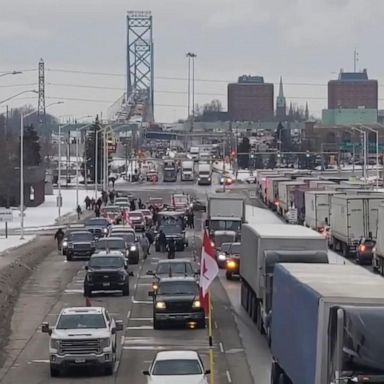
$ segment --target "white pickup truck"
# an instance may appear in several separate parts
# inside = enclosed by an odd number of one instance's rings
[[[86,366],[101,367],[107,375],[112,375],[116,358],[117,338],[116,333],[123,330],[123,322],[113,319],[104,307],[73,307],[63,309],[60,313],[54,327],[50,327],[46,322],[42,324],[42,332],[50,335],[49,346],[50,376],[57,377],[66,368],[81,366]]]

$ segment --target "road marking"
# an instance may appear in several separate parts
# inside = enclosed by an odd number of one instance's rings
[[[128,326],[127,325],[126,330],[153,330],[153,326],[152,325],[150,326],[142,325],[144,326]]]
[[[137,286],[152,286],[152,283],[137,283],[136,285],[135,283],[135,289],[136,287]]]
[[[31,360],[30,363],[41,363],[45,364],[50,363],[50,360],[47,360],[38,359],[34,360]]]
[[[137,283],[135,283],[134,285],[134,289],[135,291],[137,287]]]
[[[133,321],[153,321],[153,318],[151,317],[145,318],[147,317],[143,317],[141,318],[131,318],[128,320]]]
[[[132,303],[135,304],[153,304],[153,301],[145,300],[135,300],[133,296],[132,297]]]
[[[83,294],[83,289],[66,289],[65,291],[64,289],[64,294],[79,294],[77,293]]]
[[[222,353],[224,353],[224,348],[222,342],[219,342],[219,346],[221,354]]]
[[[131,314],[131,310],[128,310],[126,318],[129,319]]]
[[[125,336],[123,336],[125,335],[121,336],[121,345],[124,345],[125,341]]]
[[[236,348],[228,350],[227,349],[226,354],[231,354],[244,352],[244,349],[240,348]]]
[[[114,367],[114,373],[116,373],[119,367],[120,361],[121,360],[117,360]]]
[[[226,372],[226,374],[228,383],[232,383],[232,381],[230,373],[227,369]]]
[[[214,325],[215,329],[218,329],[218,325],[216,321],[215,320]]]

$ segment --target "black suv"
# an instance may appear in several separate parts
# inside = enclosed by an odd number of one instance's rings
[[[176,251],[184,251],[185,246],[188,244],[185,235],[185,231],[180,224],[163,224],[159,226],[158,231],[158,232],[163,231],[166,237],[167,241],[173,239],[175,242]],[[156,237],[155,244],[155,248],[156,252],[159,252],[160,250],[159,233]]]
[[[88,231],[75,231],[70,234],[67,240],[66,257],[68,261],[70,261],[77,257],[80,258],[89,258],[95,251],[95,240],[93,234]]]
[[[159,329],[172,322],[196,324],[198,328],[205,328],[205,313],[199,298],[199,287],[194,277],[176,277],[174,278],[163,278],[159,281],[157,291],[149,291],[149,296],[153,296],[153,317],[154,329]]]
[[[111,251],[115,250],[120,251],[127,259],[128,257],[128,248],[127,244],[123,238],[122,237],[118,237],[112,236],[114,237],[109,237],[103,238],[98,240],[96,244],[96,252],[99,252],[100,250]]]
[[[92,218],[86,221],[86,229],[92,233],[96,238],[106,237],[109,233],[111,224],[109,220],[105,218],[99,217],[101,218]]]
[[[65,255],[68,247],[68,240],[70,236],[73,232],[83,231],[86,230],[84,224],[72,224],[67,227],[65,231],[64,236],[62,243],[62,254]]]
[[[91,297],[93,291],[112,291],[121,290],[124,297],[129,295],[129,276],[127,263],[123,255],[119,251],[111,252],[101,252],[92,256],[85,268],[86,270],[86,274],[84,282],[84,296]]]
[[[125,242],[128,250],[128,254],[127,259],[128,257],[129,264],[138,264],[139,262],[140,251],[139,250],[139,242],[133,229],[132,232],[128,231],[124,231],[112,230],[111,237],[118,237],[124,239]]]

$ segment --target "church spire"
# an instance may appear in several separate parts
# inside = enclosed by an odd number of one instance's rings
[[[276,99],[276,116],[280,119],[285,119],[286,117],[286,100],[284,96],[283,87],[282,77],[280,77],[279,90],[278,96]]]
[[[305,113],[305,119],[308,120],[309,120],[309,111],[308,102],[306,102]]]

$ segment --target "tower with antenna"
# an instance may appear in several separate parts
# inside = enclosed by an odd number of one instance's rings
[[[43,59],[41,58],[38,65],[38,111],[37,115],[38,115],[39,132],[43,132],[41,131],[46,128],[46,116],[45,93],[45,64]]]

